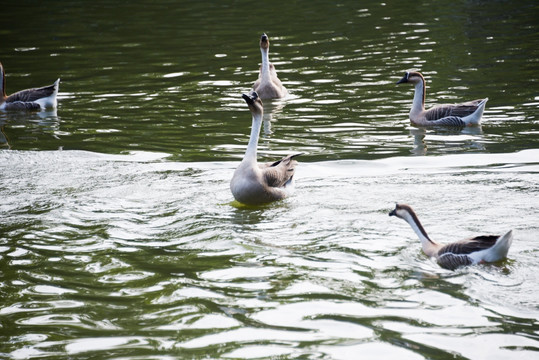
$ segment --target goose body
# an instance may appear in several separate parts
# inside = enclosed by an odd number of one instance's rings
[[[252,92],[248,95],[242,94],[243,99],[247,102],[252,115],[252,127],[249,142],[243,160],[235,171],[230,183],[230,188],[233,195],[236,200],[242,203],[250,205],[257,205],[282,199],[286,197],[293,191],[294,181],[294,173],[297,161],[293,158],[301,154],[289,155],[277,161],[264,164],[257,164],[257,150],[258,140],[262,122],[263,110],[262,102],[256,92]]]
[[[425,108],[426,82],[422,74],[418,72],[406,72],[403,78],[398,81],[397,84],[406,83],[413,83],[415,88],[413,102],[409,117],[412,123],[419,126],[456,126],[461,127],[468,126],[479,125],[484,111],[485,105],[489,98],[475,100],[459,104],[448,104],[438,105],[426,110]]]
[[[39,88],[26,89],[7,96],[5,90],[5,73],[2,64],[0,63],[0,73],[1,78],[0,89],[0,110],[43,110],[47,108],[53,108],[57,107],[57,97],[60,79],[58,79],[51,85]]]
[[[417,234],[421,242],[423,251],[430,257],[434,257],[441,266],[448,269],[455,269],[462,266],[472,265],[484,262],[494,262],[505,258],[512,243],[512,229],[503,235],[484,235],[447,244],[440,244],[430,239],[413,210],[410,206],[402,204],[397,204],[394,210],[389,213],[389,216],[396,216],[406,221]]]
[[[282,84],[277,75],[274,65],[269,60],[269,39],[267,35],[263,34],[260,40],[260,49],[262,57],[262,63],[259,72],[259,77],[254,84],[252,90],[256,92],[261,99],[268,99],[281,98],[287,95],[287,89]]]

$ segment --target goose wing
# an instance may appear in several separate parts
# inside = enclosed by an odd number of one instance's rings
[[[437,256],[437,260],[442,267],[450,269],[454,269],[461,266],[465,266],[473,264],[474,260],[472,255],[473,253],[488,249],[495,245],[499,237],[498,235],[482,235],[469,239],[446,245],[439,250]]]
[[[458,255],[464,254],[464,255],[483,250],[487,249],[493,246],[496,242],[499,236],[495,235],[483,235],[481,236],[477,236],[473,238],[452,243],[444,246],[438,251],[438,255],[440,256],[447,253],[450,253]]]
[[[459,267],[464,266],[472,265],[473,261],[468,255],[464,254],[456,254],[448,252],[443,254],[437,258],[439,265],[447,269],[453,270]]]
[[[297,163],[293,158],[298,156],[302,154],[296,154],[292,155],[289,155],[278,161],[271,163],[261,164],[260,167],[262,171],[264,180],[268,186],[273,187],[282,187],[293,177]]]
[[[16,101],[12,102],[6,102],[4,108],[7,110],[39,110],[42,108],[41,107],[38,103],[34,102],[29,102]]]
[[[48,86],[37,88],[22,90],[11,95],[7,97],[6,102],[18,102],[16,101],[25,102],[33,102],[39,99],[47,97],[52,95],[55,91],[56,83]]]
[[[448,126],[461,127],[465,127],[466,123],[463,121],[461,117],[455,116],[449,116],[434,120],[429,120],[427,124],[429,125],[438,126]]]
[[[425,112],[425,118],[430,121],[437,120],[446,117],[464,117],[470,115],[476,111],[479,105],[484,99],[477,99],[479,100],[470,101],[465,103],[457,104],[450,104],[438,105],[433,107]]]

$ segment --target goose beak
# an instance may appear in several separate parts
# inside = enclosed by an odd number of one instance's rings
[[[248,95],[246,94],[242,94],[242,98],[248,103],[246,104],[253,104],[254,100]]]
[[[392,210],[389,214],[389,216],[396,216],[396,209]]]
[[[260,41],[260,47],[263,49],[267,49],[269,46],[269,39],[268,37],[265,33],[261,36]]]
[[[248,94],[250,95],[244,94],[242,94],[242,98],[249,104],[251,105],[254,104],[255,100],[259,99],[258,98],[258,96],[257,92],[253,91]]]
[[[408,71],[396,84],[399,84],[408,82],[409,75]]]

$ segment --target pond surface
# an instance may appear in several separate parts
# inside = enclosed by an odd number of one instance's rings
[[[3,8],[1,61],[7,73],[7,92],[49,84],[61,77],[58,110],[34,113],[0,113],[0,357],[10,359],[185,359],[346,359],[369,358],[392,359],[536,359],[539,351],[539,268],[537,242],[539,235],[539,70],[538,5],[534,2],[416,2],[289,2],[280,6],[241,1],[228,4],[187,1],[128,2],[22,2]],[[271,40],[270,57],[290,94],[287,99],[265,102],[265,119],[259,146],[259,161],[267,161],[292,152],[301,152],[295,195],[287,200],[260,207],[244,207],[233,201],[228,185],[248,142],[251,117],[241,97],[256,80],[260,58],[258,39],[265,31]],[[506,261],[448,272],[423,254],[417,237],[406,223],[387,215],[396,202],[412,204],[432,239],[448,242],[479,234],[514,232],[513,244]],[[408,119],[413,93],[412,86],[394,84],[408,70],[421,70],[427,81],[427,106],[489,97],[481,127],[462,129],[422,129],[411,126]]]

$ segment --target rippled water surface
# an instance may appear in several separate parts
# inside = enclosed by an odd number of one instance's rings
[[[103,359],[371,359],[537,359],[539,351],[539,267],[537,250],[539,197],[539,71],[538,6],[534,2],[476,1],[438,2],[289,2],[279,6],[245,1],[211,4],[204,2],[23,2],[3,7],[1,59],[7,74],[7,92],[51,83],[61,77],[58,110],[34,113],[0,113],[0,357],[9,359],[50,358]],[[250,115],[240,95],[249,90],[257,75],[260,58],[258,39],[263,31],[271,37],[270,57],[291,96],[281,101],[265,102],[265,119],[259,146],[261,162],[292,152],[301,152],[295,196],[263,207],[244,207],[233,201],[228,184],[249,139]],[[432,238],[444,242],[484,233],[514,232],[513,245],[506,260],[448,272],[422,253],[419,242],[407,223],[387,215],[396,202],[411,203]],[[414,92],[410,86],[394,84],[409,69],[421,70],[428,81],[427,105],[489,97],[482,127],[463,129],[423,129],[410,126],[408,114]]]

